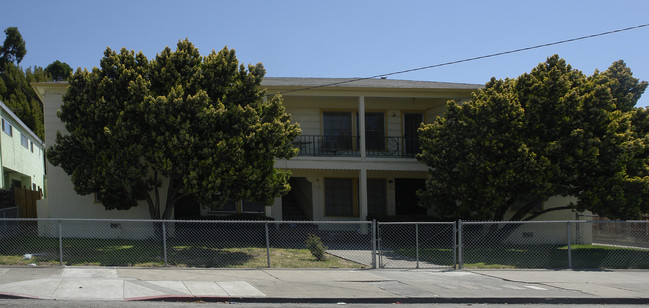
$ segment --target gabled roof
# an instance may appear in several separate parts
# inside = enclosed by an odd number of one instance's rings
[[[383,88],[406,89],[428,89],[471,90],[480,89],[485,86],[481,84],[453,83],[422,81],[399,80],[393,79],[376,79],[372,78],[368,79],[360,78],[312,78],[290,77],[263,77],[262,86],[269,87],[299,87],[310,88],[329,87],[368,88]]]

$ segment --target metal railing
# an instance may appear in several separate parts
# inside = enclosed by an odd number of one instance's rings
[[[341,221],[219,221],[42,219],[0,218],[0,265],[40,265],[155,266],[241,268],[459,268],[649,268],[649,221],[585,221],[477,222],[397,222]]]
[[[294,146],[298,148],[299,150],[298,156],[360,156],[360,146],[359,148],[360,137],[356,136],[333,136],[311,135],[301,135],[293,142]]]
[[[356,157],[360,156],[360,136],[332,136],[310,135],[300,135],[293,143],[295,147],[299,149],[299,156],[339,156]],[[419,151],[419,142],[417,137],[383,136],[366,136],[366,156],[371,157],[413,158]]]
[[[398,136],[378,137],[373,138],[368,136],[366,139],[366,155],[369,157],[386,157],[409,158],[413,158],[419,151],[419,141],[417,137],[402,137]]]

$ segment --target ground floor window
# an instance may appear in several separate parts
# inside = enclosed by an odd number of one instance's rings
[[[236,213],[240,211],[244,213],[265,213],[265,205],[261,203],[251,201],[243,200],[242,201],[236,200],[228,200],[221,208],[216,204],[212,204],[210,207],[210,212],[214,212],[216,213],[220,212],[225,213]]]
[[[250,201],[243,200],[242,203],[242,211],[245,213],[264,213],[265,211],[265,205],[261,203]]]
[[[353,217],[358,216],[357,187],[355,180],[351,178],[324,178],[325,206],[325,216],[342,217]]]
[[[368,215],[371,216],[382,216],[386,215],[387,198],[386,193],[386,179],[367,179],[367,193]]]

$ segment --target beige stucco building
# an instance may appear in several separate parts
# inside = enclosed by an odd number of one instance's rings
[[[428,167],[415,159],[419,147],[416,132],[421,123],[430,123],[444,111],[448,100],[465,101],[483,85],[380,79],[366,79],[349,82],[349,79],[309,78],[265,78],[261,85],[267,89],[268,96],[282,94],[286,110],[301,127],[302,133],[293,143],[300,150],[298,156],[288,160],[276,160],[275,167],[291,170],[291,191],[285,196],[276,199],[270,207],[243,200],[232,201],[224,207],[202,207],[190,201],[176,206],[172,218],[183,219],[199,216],[224,215],[235,213],[262,213],[277,220],[352,221],[387,218],[394,220],[420,218],[428,213],[426,209],[417,206],[416,191],[424,185],[424,179],[429,176]],[[114,210],[108,211],[90,195],[82,196],[76,194],[69,176],[62,169],[47,162],[48,190],[47,198],[38,202],[38,217],[52,218],[149,219],[148,207],[143,201],[136,207],[121,211]],[[54,144],[57,131],[65,133],[64,125],[57,116],[68,83],[49,82],[32,84],[44,105],[46,144]],[[133,233],[130,229],[119,224],[103,221],[96,223],[102,237],[137,236],[144,238],[153,234],[141,231]],[[555,237],[545,235],[544,224],[532,224],[521,227],[511,237],[512,241],[530,242],[530,236],[541,242]],[[536,220],[556,220],[575,219],[575,212],[568,210],[548,212]],[[564,206],[575,198],[554,197],[542,204],[543,208]]]
[[[287,220],[297,219],[316,220],[365,220],[372,217],[421,215],[426,213],[425,209],[417,206],[416,190],[422,187],[428,174],[426,166],[416,160],[415,155],[419,149],[417,130],[422,122],[431,122],[444,111],[448,100],[462,101],[470,98],[472,93],[482,85],[382,79],[366,79],[350,82],[343,79],[301,78],[268,78],[263,81],[269,95],[282,93],[287,111],[302,128],[302,134],[295,143],[300,149],[299,155],[293,159],[277,161],[276,167],[292,170],[291,193],[276,201],[270,212],[273,218]]]
[[[447,101],[451,99],[461,101],[470,98],[472,92],[483,86],[474,84],[449,83],[380,79],[366,79],[358,80],[322,78],[269,78],[262,82],[269,96],[279,93],[283,96],[286,110],[302,128],[302,135],[293,143],[300,149],[299,156],[289,160],[277,160],[276,167],[290,170],[292,191],[286,196],[276,199],[274,205],[265,207],[251,202],[234,201],[223,209],[205,208],[187,204],[175,211],[175,217],[202,215],[217,215],[234,212],[263,212],[277,220],[364,220],[370,217],[425,214],[426,210],[417,206],[415,191],[422,186],[427,175],[427,167],[414,158],[419,146],[415,132],[422,122],[430,122],[443,113]],[[92,195],[80,196],[75,193],[68,175],[60,168],[53,166],[47,162],[50,196],[39,203],[40,217],[108,218],[149,218],[147,207],[143,204],[126,211],[106,211],[101,204],[96,203]],[[57,116],[68,83],[47,82],[32,84],[44,105],[46,144],[54,144],[57,131],[65,132],[64,126]]]

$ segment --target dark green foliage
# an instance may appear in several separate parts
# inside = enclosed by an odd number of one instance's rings
[[[49,78],[40,67],[30,68],[24,71],[10,62],[4,62],[0,71],[0,100],[6,105],[40,138],[44,139],[43,115],[42,106],[30,84],[32,82],[48,81]]]
[[[30,84],[32,82],[39,82],[51,80],[50,76],[40,67],[28,68],[24,71],[18,65],[26,53],[25,44],[17,28],[11,27],[5,30],[6,37],[3,46],[0,46],[0,100],[12,110],[18,117],[23,122],[40,138],[44,140],[43,113],[42,106]]]
[[[48,150],[48,159],[71,175],[75,190],[82,195],[95,193],[107,209],[127,209],[136,205],[138,199],[146,199],[151,218],[169,218],[176,201],[190,195],[203,205],[222,204],[229,199],[235,200],[242,199],[271,204],[274,198],[288,191],[288,171],[274,169],[275,158],[291,158],[297,153],[290,143],[299,133],[299,127],[291,122],[278,96],[264,100],[265,91],[259,87],[265,72],[261,64],[245,66],[239,64],[234,51],[227,48],[203,57],[188,40],[178,42],[176,52],[167,47],[150,62],[143,54],[123,49],[118,53],[108,48],[100,62],[100,67],[91,71],[77,70],[69,80],[70,85],[59,115],[70,135],[57,134],[57,142]],[[161,205],[160,190],[164,183],[167,188],[165,205]]]
[[[313,234],[309,234],[305,242],[306,247],[311,253],[314,258],[318,261],[322,261],[326,260],[326,255],[325,253],[328,248],[322,241],[321,238]]]
[[[45,68],[45,72],[49,74],[54,81],[58,81],[67,80],[70,75],[74,70],[66,63],[56,60]]]
[[[6,37],[2,47],[0,50],[0,63],[9,62],[18,65],[22,60],[27,53],[25,41],[23,39],[17,27],[9,27],[4,30]]]
[[[469,101],[464,103],[450,102],[444,115],[419,129],[422,152],[418,158],[431,167],[425,190],[420,193],[421,206],[432,207],[439,219],[529,220],[549,211],[568,208],[592,211],[611,218],[631,219],[649,211],[649,176],[647,164],[647,121],[646,110],[637,110],[633,107],[647,86],[647,82],[638,82],[622,61],[615,62],[607,71],[586,76],[555,55],[531,71],[515,79],[498,80],[493,79]],[[539,209],[538,205],[553,196],[577,196],[577,203],[552,209]]]

